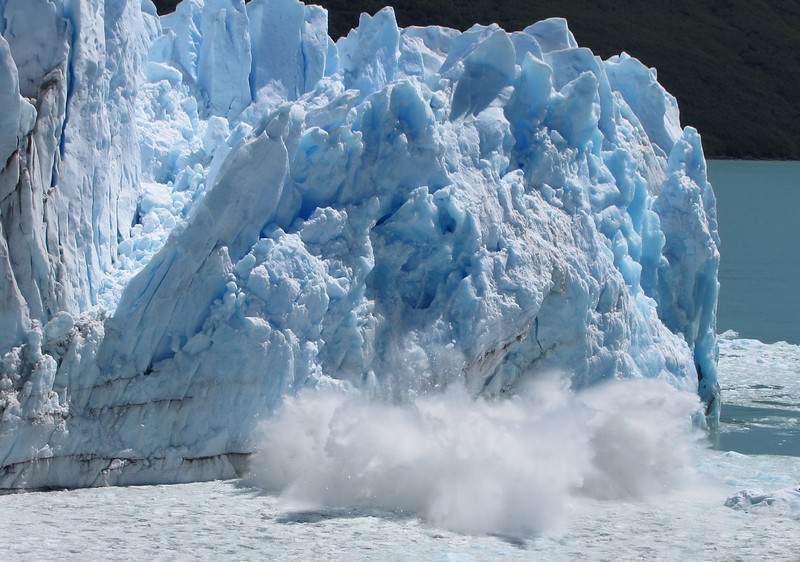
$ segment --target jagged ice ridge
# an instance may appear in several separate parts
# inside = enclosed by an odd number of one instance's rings
[[[718,413],[715,323],[719,254],[715,204],[697,131],[680,128],[677,103],[657,82],[656,73],[625,53],[604,61],[578,45],[562,19],[545,20],[515,34],[480,24],[463,33],[439,27],[399,29],[391,9],[362,17],[357,28],[335,43],[327,35],[327,11],[292,0],[184,0],[173,14],[159,18],[149,0],[0,0],[0,396],[0,489],[187,481],[234,476],[253,447],[252,428],[278,406],[282,397],[308,387],[364,390],[397,402],[451,384],[463,384],[475,396],[511,393],[527,379],[554,370],[568,372],[576,389],[616,377],[660,377],[701,396],[712,424]]]

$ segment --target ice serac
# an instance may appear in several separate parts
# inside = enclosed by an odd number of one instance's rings
[[[646,131],[654,147],[662,155],[668,155],[670,149],[681,136],[681,132],[677,102],[658,82],[655,69],[645,67],[641,62],[625,53],[611,58],[605,63],[606,73],[613,89],[621,94],[627,103],[635,112],[638,119]]]
[[[253,66],[250,75],[250,82],[253,98],[257,100],[259,91],[266,86],[270,86],[286,99],[294,100],[311,89],[326,73],[329,45],[330,40],[327,34],[327,12],[317,6],[306,6],[298,0],[253,0],[247,7],[250,24]]]
[[[199,104],[201,116],[222,116],[232,121],[255,99],[294,100],[314,87],[318,81],[338,68],[334,46],[327,34],[327,11],[317,6],[306,6],[298,0],[255,0],[247,4],[242,0],[186,0],[178,5],[176,11],[161,19],[163,35],[156,37],[151,48],[150,78],[154,81],[165,79],[174,84],[182,82]]]
[[[249,79],[251,64],[250,39],[244,0],[186,0],[178,5],[176,11],[164,19],[162,24],[167,33],[159,46],[161,50],[168,49],[168,53],[155,53],[157,62],[161,63],[175,53],[177,66],[188,84],[196,87],[196,93],[204,113],[234,118],[251,102]]]
[[[198,84],[207,93],[210,113],[233,118],[250,104],[249,79],[251,60],[248,25],[249,21],[245,12],[244,0],[233,2],[229,0],[207,0],[201,16],[201,32],[203,39],[199,54],[198,71]]]
[[[399,56],[400,34],[393,10],[385,9],[372,16],[362,13],[359,22],[359,26],[337,42],[342,73],[342,77],[345,87],[357,89],[361,98],[381,89],[394,80]]]
[[[252,429],[290,394],[305,388],[336,387],[398,402],[451,385],[464,385],[474,396],[514,394],[526,381],[552,371],[568,372],[574,389],[617,377],[659,377],[703,397],[712,423],[717,412],[715,313],[719,253],[714,200],[696,130],[678,128],[677,106],[648,69],[626,55],[604,61],[577,45],[564,20],[546,20],[512,35],[493,24],[459,32],[439,27],[399,29],[391,8],[361,18],[359,27],[335,44],[327,37],[325,10],[289,0],[185,0],[174,14],[157,21],[148,3],[89,2],[36,2],[65,39],[46,52],[61,62],[37,83],[36,111],[26,105],[20,76],[36,76],[35,65],[20,70],[13,40],[1,44],[3,116],[0,143],[5,156],[0,273],[5,274],[0,312],[13,328],[0,343],[0,488],[20,488],[170,482],[234,476],[253,447]],[[4,37],[30,27],[18,2],[7,0]]]
[[[578,44],[568,27],[567,21],[562,18],[551,18],[536,23],[526,28],[524,32],[534,37],[537,41],[543,53],[548,53],[561,50],[578,48]]]
[[[153,370],[153,364],[174,354],[175,349],[199,332],[210,315],[213,302],[225,295],[225,287],[231,272],[231,260],[237,263],[258,240],[262,227],[272,221],[280,199],[287,167],[285,147],[278,137],[274,139],[263,132],[247,142],[227,161],[216,186],[210,190],[194,212],[186,227],[175,233],[167,245],[126,287],[114,317],[107,322],[106,337],[99,359],[99,365],[105,376],[118,373],[140,373]],[[110,356],[106,350],[114,350]]]
[[[707,178],[706,163],[702,155],[702,146],[696,130],[686,127],[681,139],[673,145],[668,162],[668,175],[654,204],[654,209],[660,216],[665,239],[664,256],[658,272],[660,314],[666,326],[675,332],[682,334],[693,347],[700,394],[713,416],[719,416],[719,389],[716,373],[718,354],[716,338],[716,306],[718,295],[717,271],[719,267],[719,243],[715,196]]]

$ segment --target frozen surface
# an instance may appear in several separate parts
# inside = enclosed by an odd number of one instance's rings
[[[189,560],[197,557],[368,560],[584,560],[699,559],[762,560],[767,552],[771,560],[796,561],[798,506],[782,499],[797,498],[800,457],[745,454],[707,450],[698,451],[692,465],[703,475],[696,479],[702,487],[682,487],[635,499],[605,500],[574,495],[562,505],[563,524],[539,536],[514,541],[504,537],[455,533],[414,516],[362,508],[294,509],[275,496],[262,494],[235,481],[147,487],[109,488],[0,496],[0,546],[12,560],[38,560],[56,550],[66,559],[117,557],[166,557]],[[724,385],[746,380],[747,364],[775,347],[728,355],[723,344],[720,375]],[[750,498],[774,498],[778,501],[727,507],[746,488]],[[791,383],[797,377],[797,362],[791,376],[774,382]],[[764,364],[779,369],[791,368],[791,364]]]
[[[11,328],[0,337],[0,488],[27,488],[187,481],[236,475],[255,446],[254,429],[288,397],[306,389],[333,387],[397,404],[453,386],[474,397],[515,396],[529,383],[559,371],[576,391],[618,378],[654,378],[701,397],[713,426],[719,416],[715,323],[719,255],[715,204],[697,131],[679,128],[677,104],[645,66],[625,54],[605,62],[577,44],[563,19],[543,21],[518,34],[479,24],[464,33],[441,28],[398,28],[391,8],[361,18],[358,28],[334,44],[326,35],[326,11],[290,0],[186,0],[174,14],[158,20],[149,1],[87,2],[7,0],[1,3],[3,102],[0,145],[7,162],[0,172],[0,272],[10,281],[0,289],[0,319]]]
[[[372,511],[346,510],[287,512],[276,498],[259,494],[230,482],[211,482],[170,486],[114,488],[31,494],[0,497],[0,544],[12,560],[37,560],[57,549],[64,559],[131,557],[194,559],[199,557],[364,560],[521,560],[540,559],[560,561],[611,559],[628,561],[655,558],[661,560],[712,559],[759,560],[768,552],[771,560],[796,561],[797,517],[769,511],[743,512],[724,507],[725,491],[706,495],[679,493],[663,498],[629,502],[576,499],[567,505],[569,524],[562,531],[523,541],[511,541],[498,537],[462,534],[444,530],[416,518]],[[797,458],[772,457],[770,466],[797,473],[800,465]],[[747,473],[754,465],[728,462],[727,472]],[[716,453],[707,460],[712,464],[726,462],[724,455]]]

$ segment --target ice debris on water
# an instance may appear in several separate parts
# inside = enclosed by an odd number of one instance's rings
[[[769,509],[773,510],[779,513],[786,513],[795,516],[800,516],[800,486],[778,490],[773,492],[764,492],[756,490],[743,490],[729,497],[725,502],[725,506],[738,510],[745,511]]]

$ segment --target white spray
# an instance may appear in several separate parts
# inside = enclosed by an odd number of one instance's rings
[[[260,427],[259,447],[252,464],[252,483],[280,496],[291,509],[349,508],[386,511],[423,517],[440,526],[466,533],[494,533],[522,538],[549,530],[562,521],[565,502],[575,493],[606,499],[631,498],[670,490],[693,478],[691,454],[700,433],[692,428],[691,419],[700,406],[696,395],[678,391],[664,381],[641,379],[609,382],[580,393],[570,390],[567,377],[552,375],[539,378],[518,395],[508,399],[473,399],[455,385],[445,392],[420,396],[411,404],[399,406],[341,393],[310,393],[288,400],[274,417]]]

